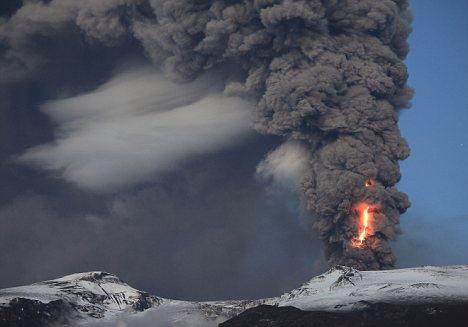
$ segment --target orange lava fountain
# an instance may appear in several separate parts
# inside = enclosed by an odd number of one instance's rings
[[[353,246],[358,247],[362,246],[364,241],[367,237],[372,231],[372,227],[374,216],[374,211],[379,206],[370,204],[364,202],[357,205],[356,208],[359,214],[359,233],[357,237],[353,239],[352,244]]]

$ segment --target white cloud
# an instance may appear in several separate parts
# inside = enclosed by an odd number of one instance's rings
[[[52,143],[39,146],[30,149],[20,157],[21,161],[35,164],[46,169],[60,171],[65,179],[81,187],[97,191],[106,191],[144,181],[158,173],[172,169],[192,155],[215,151],[237,142],[252,130],[249,127],[249,115],[253,104],[237,97],[225,97],[216,87],[216,77],[206,76],[194,82],[185,84],[176,84],[169,81],[151,69],[145,68],[119,75],[93,92],[66,99],[46,103],[42,109],[58,124],[57,138]]]
[[[177,304],[165,303],[158,307],[149,309],[141,313],[123,316],[119,321],[119,319],[104,321],[95,320],[97,321],[89,320],[81,325],[84,327],[157,327],[161,326],[182,327],[215,327],[226,319],[221,318],[207,317],[200,311],[196,304],[192,303],[182,304]]]
[[[277,186],[291,188],[297,188],[301,182],[301,178],[308,166],[310,159],[310,155],[305,146],[295,141],[289,141],[284,143],[276,149],[268,154],[257,166],[257,175],[263,179],[271,181]]]

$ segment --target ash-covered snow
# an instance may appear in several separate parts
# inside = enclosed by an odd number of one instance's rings
[[[113,317],[115,314],[124,312],[129,313],[138,312],[158,305],[161,301],[161,299],[135,289],[123,282],[117,277],[111,274],[103,272],[89,272],[70,275],[58,279],[41,282],[30,285],[4,289],[0,290],[0,306],[7,306],[14,299],[20,298],[39,301],[43,303],[47,303],[57,300],[62,300],[69,304],[76,312],[78,317],[91,318],[100,318]]]
[[[119,280],[116,276],[99,272],[76,274],[53,280],[26,286],[0,290],[0,306],[8,305],[9,301],[17,297],[39,300],[45,302],[61,299],[71,304],[79,313],[80,323],[89,326],[115,326],[117,321],[122,326],[147,326],[150,321],[176,326],[214,326],[250,308],[263,304],[282,306],[293,306],[303,310],[345,311],[361,309],[372,303],[389,303],[408,304],[468,302],[468,266],[427,267],[381,271],[358,271],[352,268],[338,266],[312,279],[300,287],[278,297],[258,300],[197,302],[171,300],[148,295],[133,288]]]
[[[300,287],[277,298],[267,300],[266,304],[276,304],[282,306],[293,306],[303,310],[322,310],[329,311],[358,309],[367,303],[425,303],[459,301],[468,301],[468,266],[450,266],[448,267],[427,267],[378,271],[358,271],[352,268],[344,267],[337,267],[322,275],[316,277]]]

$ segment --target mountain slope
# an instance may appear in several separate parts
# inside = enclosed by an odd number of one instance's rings
[[[8,324],[22,326],[40,326],[48,322],[60,320],[64,323],[64,319],[74,320],[111,318],[117,314],[126,313],[130,314],[143,311],[149,308],[157,306],[162,299],[137,290],[131,287],[113,275],[103,272],[90,272],[70,275],[58,279],[36,283],[31,285],[11,288],[0,290],[0,326]]]
[[[445,301],[468,301],[468,266],[451,266],[449,267],[426,267],[406,269],[400,269],[381,271],[358,271],[352,268],[344,267],[336,267],[323,274],[312,279],[300,287],[277,298],[267,300],[266,303],[283,306],[293,306],[303,310],[323,310],[327,311],[342,310],[356,310],[369,303],[427,303]]]
[[[328,327],[332,326],[347,327],[365,326],[374,327],[442,327],[467,327],[468,318],[467,303],[464,303],[433,303],[411,304],[388,304],[382,303],[368,304],[364,309],[352,311],[305,311],[289,306],[280,307],[263,305],[247,310],[235,317],[219,325],[221,327],[304,327]]]
[[[392,307],[403,305],[450,304],[462,305],[468,308],[468,266],[428,267],[382,271],[358,271],[352,268],[338,266],[312,279],[298,288],[277,297],[265,299],[240,301],[189,302],[160,298],[134,289],[111,274],[100,272],[76,274],[31,285],[0,290],[0,326],[41,326],[51,321],[67,321],[91,326],[96,322],[113,325],[119,320],[127,321],[129,325],[141,321],[164,321],[159,325],[184,326],[214,326],[258,305],[265,305],[285,307],[290,306],[306,311],[327,312],[360,312],[384,305]],[[24,324],[26,318],[40,314],[34,321],[35,325]]]

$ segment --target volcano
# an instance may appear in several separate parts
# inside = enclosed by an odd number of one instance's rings
[[[465,326],[468,318],[468,299],[468,266],[426,267],[378,271],[360,271],[346,266],[336,266],[325,273],[315,277],[301,286],[280,296],[266,299],[195,302],[167,299],[136,290],[112,274],[101,272],[80,273],[34,284],[0,290],[0,326],[20,326],[37,327],[55,324],[62,326],[116,326],[119,322],[123,326],[262,326],[328,326],[339,320],[341,326],[416,326],[422,323],[431,326],[430,322],[445,322],[444,326]]]

